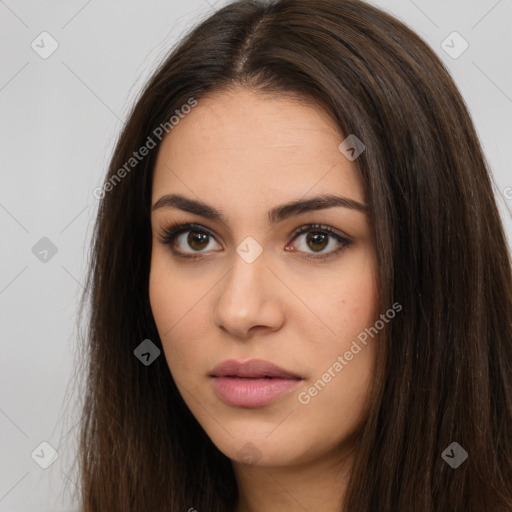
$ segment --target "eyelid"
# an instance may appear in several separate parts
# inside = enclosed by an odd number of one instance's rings
[[[206,234],[214,239],[218,243],[217,238],[213,231],[201,224],[190,222],[177,222],[165,228],[159,238],[159,242],[165,245],[170,245],[172,253],[179,257],[190,260],[207,257],[211,252],[194,251],[189,253],[176,250],[173,246],[174,240],[180,235],[189,231],[193,231]],[[305,254],[307,256],[300,256],[304,259],[320,261],[336,255],[345,249],[353,243],[352,239],[340,231],[335,229],[330,226],[316,223],[303,224],[290,235],[291,239],[287,246],[296,240],[301,234],[313,231],[317,231],[325,233],[330,237],[336,239],[341,246],[326,253],[319,253],[300,251],[291,251]]]
[[[302,233],[316,230],[321,231],[327,232],[334,237],[338,237],[348,242],[351,242],[351,237],[350,237],[341,231],[334,228],[328,225],[315,223],[309,223],[301,226],[294,231],[291,236],[293,240]]]
[[[201,255],[206,253],[196,251],[194,257],[194,252],[190,253],[184,253],[173,248],[173,242],[178,236],[189,231],[198,232],[206,234],[212,238],[218,243],[216,235],[208,228],[200,224],[191,222],[187,222],[183,223],[179,222],[164,228],[162,233],[159,237],[159,242],[165,245],[171,246],[171,249],[174,254],[181,257],[191,259],[197,257],[202,257]]]
[[[317,232],[326,233],[330,237],[335,239],[341,245],[336,249],[323,253],[319,253],[299,251],[292,251],[302,253],[304,255],[300,256],[303,259],[320,262],[320,261],[335,257],[340,253],[353,244],[353,240],[349,237],[338,230],[335,229],[330,226],[316,223],[312,223],[301,226],[297,229],[292,236],[290,243],[294,242],[298,237],[305,233],[317,231]]]

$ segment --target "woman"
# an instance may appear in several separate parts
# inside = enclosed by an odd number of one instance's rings
[[[116,147],[104,186],[94,194],[101,197],[87,288],[92,296],[87,343],[88,369],[80,446],[83,510],[220,511],[290,510],[426,512],[512,511],[512,283],[510,261],[486,163],[463,99],[439,59],[412,31],[386,13],[358,0],[279,0],[271,2],[241,1],[225,6],[190,32],[155,72],[132,111]]]

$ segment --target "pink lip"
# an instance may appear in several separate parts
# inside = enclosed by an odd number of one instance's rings
[[[221,400],[230,405],[241,407],[259,407],[269,404],[285,393],[296,387],[302,378],[277,366],[270,362],[254,359],[243,363],[233,360],[225,361],[214,368],[210,375],[213,379],[213,383],[216,393]]]

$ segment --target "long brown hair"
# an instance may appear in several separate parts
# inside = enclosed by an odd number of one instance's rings
[[[375,235],[379,267],[379,311],[386,311],[396,301],[404,307],[378,342],[378,360],[367,420],[363,428],[343,510],[353,512],[511,512],[512,503],[512,283],[510,261],[487,164],[463,99],[437,55],[412,31],[391,16],[359,0],[244,0],[230,3],[199,24],[173,50],[152,76],[129,116],[113,154],[96,219],[89,272],[81,308],[90,308],[82,355],[86,365],[79,453],[83,512],[144,511],[233,511],[238,496],[232,464],[213,444],[183,402],[163,356],[147,367],[134,356],[134,349],[147,338],[163,351],[149,303],[148,290],[151,250],[150,206],[153,169],[160,141],[154,131],[161,125],[171,132],[170,118],[193,98],[199,104],[204,93],[240,85],[277,94],[290,93],[321,104],[345,134],[355,134],[367,147],[356,162],[366,194]],[[460,467],[452,468],[441,455],[455,441],[469,454]],[[130,168],[125,165],[151,137],[157,146]]]

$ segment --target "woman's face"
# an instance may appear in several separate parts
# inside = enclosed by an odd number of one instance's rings
[[[207,95],[175,126],[163,142],[157,158],[152,191],[152,225],[153,239],[150,279],[150,303],[170,370],[185,403],[217,447],[235,462],[272,466],[296,465],[343,454],[351,447],[351,437],[363,423],[369,394],[377,337],[364,344],[356,338],[376,321],[376,256],[370,221],[364,209],[364,194],[354,161],[350,161],[337,149],[345,137],[326,113],[312,103],[281,96],[265,96],[243,88]],[[302,207],[284,206],[322,196],[336,196],[347,199],[326,206],[321,200]],[[279,366],[285,373],[276,372],[264,364],[230,365],[216,369],[220,363],[233,360],[241,364],[255,359]],[[167,228],[190,223],[200,226],[186,227],[162,244]],[[180,195],[183,199],[163,198],[168,195]]]

